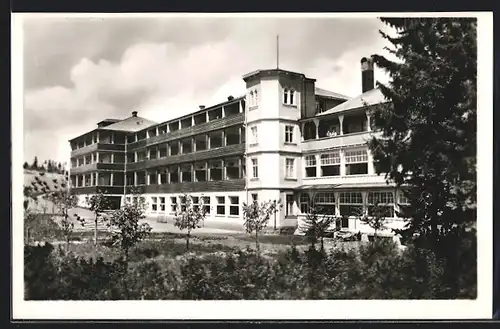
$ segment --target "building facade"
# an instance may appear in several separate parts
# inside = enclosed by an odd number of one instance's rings
[[[370,119],[369,108],[385,101],[380,91],[374,87],[373,64],[365,58],[361,61],[362,79],[362,95],[352,98],[315,87],[315,80],[298,73],[277,69],[255,71],[243,76],[246,86],[245,96],[235,98],[231,96],[223,103],[208,107],[201,106],[197,112],[161,123],[156,123],[138,116],[136,111],[125,120],[107,119],[99,122],[96,129],[70,140],[72,149],[70,174],[72,191],[79,196],[80,203],[84,206],[85,197],[102,190],[117,208],[131,198],[132,191],[140,191],[148,206],[147,215],[167,219],[183,206],[185,192],[193,196],[193,203],[203,203],[208,213],[205,221],[214,225],[231,226],[243,228],[242,204],[257,200],[280,200],[283,206],[269,224],[276,227],[297,227],[312,201],[330,213],[343,218],[341,225],[343,230],[370,233],[370,228],[360,222],[356,216],[361,210],[370,213],[371,208],[377,201],[387,208],[388,228],[401,228],[405,223],[396,216],[398,205],[406,203],[404,195],[393,186],[386,184],[384,175],[377,175],[367,142],[376,131]]]

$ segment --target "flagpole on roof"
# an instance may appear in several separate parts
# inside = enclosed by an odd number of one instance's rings
[[[277,59],[276,57],[277,63],[277,69],[279,69],[279,33],[276,38],[276,51]]]

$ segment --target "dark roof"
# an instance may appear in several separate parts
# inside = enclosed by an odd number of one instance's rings
[[[337,99],[342,100],[348,100],[352,98],[335,92],[334,92],[324,89],[316,87],[315,88],[315,94],[320,96]]]
[[[326,111],[317,114],[316,116],[322,116],[337,113],[344,112],[348,110],[360,108],[367,106],[388,102],[387,101],[382,93],[379,88],[375,88],[368,91],[354,98],[350,99],[345,102],[338,105]]]
[[[304,74],[296,72],[289,71],[281,69],[260,69],[262,70],[257,70],[244,75],[243,74],[243,79],[245,82],[249,79],[253,77],[258,75],[263,76],[270,76],[282,74],[289,75],[291,75],[313,81],[317,81],[316,80],[311,78],[307,78]]]
[[[105,127],[105,129],[109,130],[122,131],[126,131],[135,132],[149,127],[158,124],[155,122],[142,117],[136,116],[132,116],[130,117]]]

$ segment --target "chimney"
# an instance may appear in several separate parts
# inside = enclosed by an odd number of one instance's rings
[[[200,110],[201,110],[205,109],[205,105],[199,105]]]
[[[230,101],[234,100],[234,97],[231,95],[227,97],[227,100]]]
[[[138,112],[136,111],[132,111],[132,117],[137,117]]]
[[[366,92],[375,88],[374,80],[374,73],[373,60],[370,58],[363,57],[361,60],[362,82],[362,93]]]

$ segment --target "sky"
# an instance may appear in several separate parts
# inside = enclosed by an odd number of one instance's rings
[[[70,149],[68,140],[95,128],[97,123],[106,118],[123,119],[130,116],[131,111],[138,111],[138,115],[154,121],[161,122],[198,110],[200,105],[210,106],[223,101],[230,95],[237,97],[245,94],[245,85],[241,77],[252,70],[276,68],[276,36],[279,35],[279,66],[283,69],[302,73],[317,80],[315,86],[353,97],[361,93],[360,58],[374,54],[386,54],[383,49],[387,43],[378,32],[387,28],[375,17],[351,18],[329,17],[188,17],[179,15],[164,17],[68,17],[60,16],[42,17],[32,16],[23,20],[24,115],[24,157],[30,164],[35,155],[40,160],[50,159],[69,163]],[[375,68],[375,81],[385,82],[388,78],[385,73]]]

